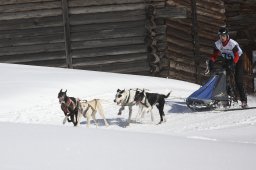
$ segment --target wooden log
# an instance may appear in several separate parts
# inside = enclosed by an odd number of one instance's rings
[[[216,12],[211,12],[207,11],[210,9],[204,9],[198,8],[197,11],[197,15],[200,15],[212,18],[217,20],[221,20],[224,21],[226,17],[225,16],[224,14],[217,14],[216,16]]]
[[[64,34],[65,50],[66,59],[66,63],[68,68],[72,68],[73,67],[72,65],[71,48],[70,27],[69,13],[68,4],[68,0],[62,0],[62,8],[63,14],[62,12],[63,18]]]
[[[169,44],[169,42],[167,48],[170,54],[171,53],[176,53],[182,55],[180,56],[184,56],[188,57],[193,58],[193,54],[194,54],[192,50],[190,49],[183,50],[185,49],[183,48],[174,46],[176,45],[174,44]]]
[[[143,10],[135,10],[133,11],[123,11],[102,13],[92,14],[86,14],[74,15],[70,15],[70,23],[71,25],[88,24],[104,23],[117,22],[132,21],[136,21],[145,19],[145,11]],[[85,18],[87,19],[84,19]]]
[[[188,42],[174,37],[169,37],[171,36],[167,37],[167,41],[170,45],[170,43],[173,44],[177,44],[175,45],[181,47],[185,49],[193,50],[193,45],[191,41]]]
[[[189,19],[190,20],[186,19],[182,19],[180,20],[167,20],[166,23],[167,27],[170,28],[168,27],[174,28],[178,30],[182,30],[184,32],[191,34],[192,21]]]
[[[224,20],[220,20],[222,19],[218,20],[213,18],[200,15],[197,15],[197,17],[198,21],[206,24],[208,23],[210,25],[218,27],[222,25],[224,25]]]
[[[93,57],[93,61],[90,57],[79,58],[75,58],[73,61],[73,63],[75,67],[84,66],[94,66],[100,64],[109,64],[117,62],[134,62],[143,60],[146,61],[147,59],[147,54],[145,53],[136,53],[132,54],[127,54],[115,55],[111,55],[97,56]]]
[[[215,15],[218,14],[224,14],[225,12],[225,7],[223,2],[222,2],[218,4],[215,3],[215,1],[209,1],[201,0],[197,0],[196,4],[198,9],[205,9],[209,10],[207,12],[211,13],[215,13]]]
[[[189,33],[184,33],[183,31],[179,30],[178,30],[175,28],[168,27],[167,32],[167,37],[173,37],[183,40],[187,42],[192,41],[192,38]]]
[[[10,30],[23,29],[40,28],[52,27],[59,26],[63,26],[63,22],[62,15],[59,16],[51,17],[33,18],[25,19],[5,20],[0,21],[0,30]]]
[[[41,66],[56,67],[61,67],[66,68],[66,65],[65,60],[61,59],[62,60],[58,59],[56,60],[49,60],[35,61],[31,61],[23,63],[24,62],[19,62],[16,64],[21,64],[32,65]]]
[[[31,61],[36,61],[49,60],[53,60],[60,59],[65,60],[65,54],[64,49],[63,51],[45,52],[36,53],[30,54],[22,54],[8,55],[4,55],[0,56],[0,62],[3,63],[25,63]]]
[[[103,64],[97,64],[97,67],[94,66],[96,65],[88,66],[82,66],[76,67],[75,65],[75,68],[92,70],[99,71],[113,72],[120,73],[131,73],[145,71],[149,71],[149,67],[145,60],[140,60],[142,61],[123,62],[118,62],[107,64],[101,63]]]
[[[99,0],[69,0],[69,7],[78,7],[85,6],[83,7],[94,6],[99,6],[110,5],[127,4],[146,3],[145,2],[145,0],[103,0],[105,1]],[[163,2],[165,1],[163,0],[151,0],[152,3]]]
[[[173,68],[178,71],[182,71],[181,70],[185,72],[189,72],[195,74],[196,72],[196,67],[193,65],[188,65],[185,63],[180,62],[176,61],[170,60],[170,67]]]
[[[47,2],[43,2],[29,3],[18,4],[8,5],[0,6],[0,13],[11,13],[20,12],[33,11],[47,9],[52,9],[61,8],[61,1],[51,1]]]
[[[81,7],[70,8],[69,11],[70,14],[84,14],[101,13],[109,12],[122,11],[141,10],[143,10],[145,9],[145,4],[143,3],[141,4],[125,4],[117,5],[99,6]]]
[[[159,9],[156,9],[156,18],[168,18],[177,19],[186,18],[187,16],[186,8],[182,7],[184,8],[180,7],[181,8],[168,6],[167,7]]]
[[[125,29],[129,30],[129,28],[139,28],[137,27],[141,28],[145,26],[144,19],[136,21],[112,22],[114,23],[100,23],[92,24],[76,25],[72,25],[71,28],[71,33],[76,32],[84,32],[88,31],[105,30],[119,29],[119,28],[123,29],[127,28]]]
[[[146,48],[144,44],[140,45],[129,45],[125,46],[109,47],[103,48],[85,49],[73,50],[72,53],[72,57],[73,59],[78,58],[85,57],[89,57],[113,55],[129,54],[140,53],[147,53]]]
[[[57,43],[53,44],[46,44],[32,45],[24,46],[10,47],[6,47],[0,48],[0,56],[3,55],[8,55],[25,54],[35,53],[44,52],[50,52],[64,50],[64,43]]]
[[[59,34],[64,34],[63,31],[63,27],[59,27],[59,26],[57,27],[48,27],[41,29],[43,28],[37,28],[25,29],[21,29],[23,30],[17,29],[17,30],[13,28],[13,30],[2,30],[0,35],[0,39],[5,39],[5,38],[9,39],[14,38],[31,37],[36,36],[43,36]]]
[[[145,29],[143,28],[129,28],[129,31],[126,30],[128,29],[123,29],[105,30],[106,31],[102,30],[90,31],[84,32],[72,33],[71,36],[71,41],[78,41],[91,40],[104,39],[113,38],[128,37],[132,37],[143,36],[145,33]]]
[[[184,64],[191,65],[193,67],[195,67],[195,62],[194,58],[182,55],[182,54],[177,53],[168,51],[167,55],[165,56],[172,61],[173,61],[177,62],[176,61]]]
[[[62,15],[62,10],[60,9],[43,9],[45,10],[28,11],[19,12],[11,13],[4,13],[0,15],[0,20],[9,20],[29,18],[39,18],[44,17],[57,16]]]
[[[80,49],[97,48],[108,47],[115,46],[113,47],[127,45],[144,44],[144,37],[142,36],[140,37],[129,37],[113,38],[109,39],[95,40],[90,41],[90,40],[74,42],[72,42],[71,47],[72,50],[76,49]]]
[[[18,38],[4,39],[0,39],[0,48],[3,47],[13,47],[17,46],[34,45],[45,44],[56,43],[60,43],[64,42],[63,32],[59,34],[52,35],[40,36],[24,37]]]
[[[55,0],[1,0],[0,3],[0,5],[4,5],[19,4],[27,3],[38,2],[44,2],[57,1]]]

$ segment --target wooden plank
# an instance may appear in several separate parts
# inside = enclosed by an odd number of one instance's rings
[[[11,55],[3,56],[5,55],[0,56],[0,62],[5,63],[25,63],[31,61],[37,61],[48,60],[52,60],[61,59],[65,61],[65,54],[64,50],[62,51],[48,52],[44,52],[29,54],[21,54]]]
[[[17,4],[29,3],[36,2],[44,2],[57,1],[55,0],[1,0],[0,3],[0,5],[4,5]]]
[[[198,15],[197,17],[198,21],[203,23],[218,27],[221,25],[224,25],[224,20],[218,20],[214,18],[206,16]]]
[[[68,68],[72,68],[73,67],[72,64],[71,50],[71,46],[70,29],[70,23],[69,16],[68,1],[66,0],[62,0],[62,5],[63,17],[64,33],[65,50],[66,56],[66,63]]]
[[[101,0],[69,0],[69,7],[73,7],[90,6],[96,6],[111,5],[116,4],[114,5],[121,4],[130,4],[141,3],[145,3],[145,0],[103,0],[105,1]],[[151,3],[158,2],[163,2],[166,0],[151,0]]]
[[[173,44],[177,44],[175,45],[181,47],[185,49],[193,50],[193,45],[191,41],[185,41],[181,39],[169,36],[168,38],[167,36],[167,42]]]
[[[92,58],[85,57],[83,58],[75,58],[73,61],[74,67],[85,66],[95,66],[99,64],[109,64],[117,62],[127,62],[143,60],[146,61],[147,59],[147,53],[133,53],[135,54],[130,54],[114,55],[96,56]]]
[[[64,43],[57,43],[53,44],[46,44],[32,45],[24,46],[10,47],[6,47],[0,48],[0,56],[3,55],[8,55],[25,54],[35,53],[44,52],[48,52],[64,50]]]
[[[70,23],[71,25],[88,24],[105,23],[112,22],[110,23],[117,22],[132,21],[136,21],[145,19],[145,11],[143,10],[135,10],[133,11],[128,11],[110,12],[104,13],[90,14],[72,15],[70,15]],[[87,19],[84,19],[85,18]]]
[[[58,16],[50,17],[34,18],[24,19],[6,20],[0,20],[0,30],[9,30],[26,29],[39,28],[54,27],[59,26],[63,26],[62,15]]]
[[[16,38],[29,37],[38,36],[42,36],[51,35],[60,34],[64,35],[64,31],[63,27],[48,27],[44,28],[35,28],[27,29],[19,30],[21,29],[13,30],[2,30],[0,35],[0,39],[9,38],[7,39]]]
[[[70,8],[69,10],[69,14],[83,14],[100,13],[110,12],[123,11],[140,10],[144,10],[145,8],[145,4],[143,3],[141,4],[123,4],[117,5],[99,6],[81,7]]]
[[[11,13],[2,13],[0,16],[0,20],[9,20],[20,19],[33,18],[37,18],[53,16],[57,16],[62,15],[62,10],[60,9],[43,9],[45,10],[28,11],[19,12]]]
[[[186,8],[182,7],[175,7],[167,6],[167,7],[159,9],[156,9],[156,14],[155,14],[158,19],[158,17],[163,18],[168,18],[177,19],[186,18],[187,16],[187,12]]]
[[[182,56],[186,56],[192,58],[193,58],[193,49],[185,49],[184,47],[180,46],[179,47],[176,43],[172,43],[168,42],[167,48],[170,53],[174,53],[173,52],[181,54]]]
[[[48,2],[42,2],[30,3],[20,4],[16,4],[0,6],[0,13],[12,13],[26,11],[32,11],[46,9],[50,9],[61,8],[61,1],[52,1]]]
[[[3,47],[13,47],[18,46],[33,45],[44,44],[55,43],[59,43],[64,42],[63,32],[59,34],[50,35],[42,36],[38,36],[26,37],[16,38],[0,39],[0,48]]]
[[[72,50],[76,49],[80,49],[97,48],[107,47],[116,46],[131,45],[140,44],[144,44],[144,37],[142,36],[140,37],[128,37],[122,38],[124,37],[119,38],[109,39],[96,40],[90,41],[88,40],[84,41],[72,42],[71,48]]]
[[[17,62],[17,64],[21,64],[32,65],[41,66],[56,67],[61,67],[65,68],[66,66],[65,60],[61,59],[57,59],[55,60],[50,60],[34,61],[29,61],[24,63],[22,62]]]
[[[147,52],[144,44],[140,45],[128,45],[124,46],[110,47],[103,48],[87,49],[73,50],[72,53],[72,58],[75,59],[75,58],[88,57],[92,58],[96,56],[100,56],[115,55],[130,54],[139,53],[143,53]]]
[[[145,23],[144,19],[136,21],[113,22],[115,23],[98,23],[94,24],[76,25],[72,25],[70,29],[71,29],[71,32],[84,32],[88,31],[105,30],[110,30],[120,28],[127,28],[125,29],[129,30],[129,28],[134,28],[138,27],[143,28],[145,27]]]
[[[122,29],[104,30],[100,30],[83,32],[73,33],[71,35],[71,41],[78,41],[103,39],[114,38],[126,37],[130,37],[143,36],[145,33],[145,29],[143,28],[129,28],[129,31],[126,30],[128,29]]]
[[[145,71],[149,71],[149,66],[145,60],[139,60],[141,61],[123,62],[118,62],[107,64],[98,64],[97,67],[93,66],[89,66],[77,67],[76,68],[92,70],[99,71],[113,72],[120,73],[131,73]]]

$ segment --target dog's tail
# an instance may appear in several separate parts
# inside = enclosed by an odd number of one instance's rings
[[[172,91],[170,91],[166,96],[165,94],[164,98],[168,98],[170,95]]]

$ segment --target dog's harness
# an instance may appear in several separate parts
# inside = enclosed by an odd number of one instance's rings
[[[127,104],[130,99],[130,89],[129,92],[128,96],[126,96],[125,103],[122,104]]]
[[[88,107],[82,112],[86,113],[87,113],[87,112],[90,108],[94,111],[95,110],[93,106],[92,105],[88,103]],[[94,99],[96,104],[95,103],[95,108],[96,108],[98,100]],[[82,101],[87,103],[87,100],[84,100]]]
[[[77,99],[74,99],[74,101],[69,97],[67,97],[67,100],[64,104],[64,108],[62,109],[66,110],[63,112],[70,113],[71,113],[77,110],[78,108],[78,102],[81,100]]]

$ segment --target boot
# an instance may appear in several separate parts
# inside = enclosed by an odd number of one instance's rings
[[[247,108],[248,106],[246,101],[242,101],[241,104],[242,109],[243,108]]]

